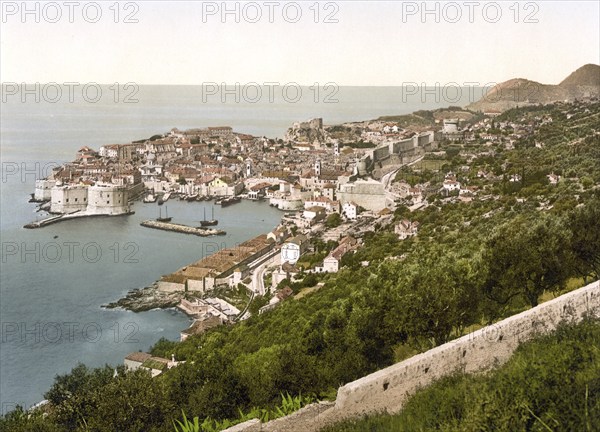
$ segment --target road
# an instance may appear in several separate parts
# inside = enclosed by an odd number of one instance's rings
[[[381,181],[384,186],[386,198],[389,202],[394,203],[400,196],[394,193],[390,188],[392,181],[395,177],[396,173],[404,166],[410,166],[417,163],[423,159],[423,155],[414,161],[400,167],[382,176]]]
[[[279,265],[280,261],[280,250],[276,249],[269,253],[273,255],[271,258],[267,258],[265,262],[257,266],[252,272],[251,285],[250,284],[251,293],[251,297],[245,308],[240,314],[237,319],[244,320],[250,317],[250,313],[248,311],[250,304],[254,299],[256,295],[264,295],[266,291],[264,284],[264,273],[268,267]],[[249,265],[251,267],[256,263],[254,262]],[[263,258],[260,258],[255,261],[259,261]]]
[[[264,284],[264,274],[267,268],[272,266],[276,266],[280,265],[280,254],[278,250],[274,256],[258,266],[253,270],[252,279],[252,290],[258,295],[264,295],[266,291]]]
[[[391,182],[392,178],[402,167],[400,167],[382,176],[381,181],[384,185],[385,189],[387,190]],[[402,166],[410,166],[419,162],[423,159],[423,155],[417,159],[416,160]]]

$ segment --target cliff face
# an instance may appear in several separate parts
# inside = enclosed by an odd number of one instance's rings
[[[548,85],[521,78],[512,79],[497,85],[489,90],[485,96],[478,101],[467,106],[471,110],[484,112],[489,110],[502,111],[519,106],[568,100],[580,99],[587,97],[600,97],[600,66],[589,64],[578,69],[557,85]]]

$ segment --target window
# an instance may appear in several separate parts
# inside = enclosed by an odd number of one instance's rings
[[[65,202],[69,203],[67,202],[69,202],[69,197],[68,199],[67,197]]]
[[[107,199],[106,204],[109,204],[109,200],[108,201]]]

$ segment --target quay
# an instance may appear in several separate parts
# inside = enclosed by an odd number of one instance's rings
[[[172,223],[168,222],[162,222],[154,220],[147,220],[140,223],[140,225],[144,227],[176,232],[187,234],[191,234],[205,237],[217,235],[224,235],[227,233],[225,231],[217,229],[210,229],[198,228],[181,224]]]
[[[23,228],[30,229],[42,228],[43,227],[49,225],[67,220],[77,219],[81,218],[98,217],[107,217],[124,216],[131,215],[135,213],[134,211],[129,211],[124,213],[114,214],[102,214],[90,213],[77,211],[72,213],[53,216],[47,218],[39,221],[29,223],[23,226]]]

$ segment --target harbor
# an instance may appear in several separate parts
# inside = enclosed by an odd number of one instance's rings
[[[211,229],[198,227],[194,227],[186,225],[169,222],[163,222],[155,220],[147,220],[140,223],[140,225],[144,227],[187,234],[190,234],[205,237],[220,235],[226,235],[225,231],[218,229]]]

